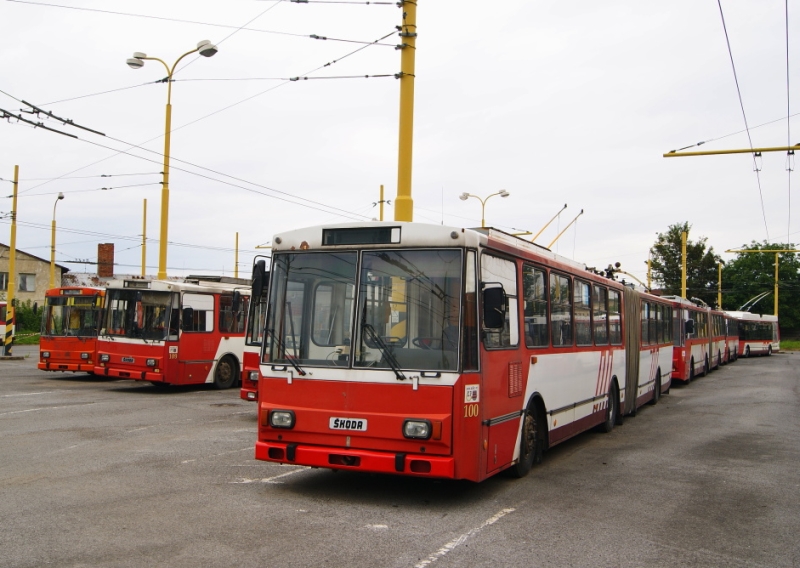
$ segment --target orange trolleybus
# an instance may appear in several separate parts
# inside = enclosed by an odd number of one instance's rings
[[[88,287],[62,287],[46,290],[44,307],[43,307],[38,368],[43,370],[93,373],[96,362],[96,343],[99,326],[102,319],[105,292],[102,288]]]
[[[245,279],[218,277],[196,276],[180,281],[139,280],[135,279],[111,283],[106,290],[106,312],[98,340],[98,359],[95,374],[117,378],[149,381],[155,386],[211,383],[219,389],[231,388],[239,378],[244,341],[244,334],[250,283]]]
[[[669,388],[671,373],[671,303],[637,292],[539,246],[494,229],[467,229],[411,223],[365,223],[308,228],[277,235],[273,240],[268,306],[258,393],[258,437],[255,451],[257,459],[326,468],[480,480],[507,468],[520,477],[542,458],[543,450],[595,426],[607,432],[642,403],[655,400]]]

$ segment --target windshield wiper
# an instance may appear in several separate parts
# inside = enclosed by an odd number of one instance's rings
[[[292,365],[299,375],[304,376],[307,374],[302,368],[299,364],[296,359],[287,352],[283,343],[274,332],[274,330],[270,329],[265,329],[265,335],[270,336],[274,339],[278,346],[283,352],[285,359]]]
[[[384,358],[394,372],[398,380],[406,380],[405,376],[400,369],[400,366],[390,349],[370,324],[365,321],[361,324],[362,334],[366,331],[372,340],[380,350]]]

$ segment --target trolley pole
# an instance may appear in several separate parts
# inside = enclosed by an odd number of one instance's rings
[[[417,29],[416,20],[417,0],[400,0],[403,12],[403,22],[400,30],[401,44],[400,98],[399,133],[398,173],[397,194],[395,205],[395,221],[413,221],[412,176],[413,128],[415,60]]]

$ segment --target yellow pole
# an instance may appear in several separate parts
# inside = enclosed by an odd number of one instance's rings
[[[577,221],[578,217],[580,217],[584,212],[583,208],[578,215],[555,237],[547,247],[548,249],[552,247],[552,246],[566,231],[571,225]]]
[[[16,285],[16,274],[15,270],[16,256],[16,235],[17,203],[19,172],[19,166],[15,165],[14,169],[13,192],[11,216],[10,251],[9,266],[9,272],[8,281],[6,322],[7,322],[5,342],[5,355],[9,357],[12,353],[13,342],[15,330],[15,319],[14,296]]]
[[[50,261],[49,280],[49,284],[48,288],[53,288],[55,280],[55,249],[56,231],[55,210],[54,206],[54,216],[52,220],[51,227],[51,250]]]
[[[143,199],[143,222],[142,245],[142,255],[141,276],[145,278],[146,272],[146,229],[147,207],[147,199]]]
[[[718,262],[718,285],[717,304],[717,308],[721,310],[722,308],[722,262]]]
[[[413,129],[414,92],[416,39],[417,35],[416,15],[417,5],[416,0],[401,0],[403,12],[403,22],[400,33],[401,41],[400,101],[399,130],[398,174],[397,195],[395,202],[395,221],[413,221],[412,175]]]
[[[775,270],[774,293],[774,314],[777,318],[778,314],[778,306],[779,284],[779,253],[775,252]]]
[[[647,288],[648,290],[652,290],[652,279],[651,275],[652,269],[652,261],[650,257],[651,256],[648,256],[647,265]]]
[[[687,298],[687,258],[686,260],[687,252],[687,240],[688,234],[685,230],[681,235],[682,253],[681,261],[682,277],[682,292],[681,297],[685,299]]]
[[[160,230],[158,279],[167,279],[167,274],[166,270],[167,258],[168,220],[169,198],[169,170],[171,119],[171,105],[170,101],[171,93],[171,72],[168,78],[168,101],[166,107],[165,135],[163,175],[161,202],[161,215]]]
[[[384,221],[384,185],[381,185],[380,188],[379,209],[380,213],[379,218],[380,221]]]
[[[549,220],[541,229],[531,240],[531,242],[535,242],[535,241],[548,226],[560,215],[563,210],[567,208],[567,204],[565,203],[564,207]]]
[[[234,278],[238,278],[239,251],[239,234],[240,233],[236,232],[235,237],[235,259]]]

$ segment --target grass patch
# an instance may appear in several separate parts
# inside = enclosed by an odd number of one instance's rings
[[[37,333],[33,334],[24,333],[26,334],[15,335],[14,341],[14,345],[39,345],[40,336],[41,335]]]
[[[780,345],[780,350],[793,351],[800,351],[800,340],[781,340]]]

